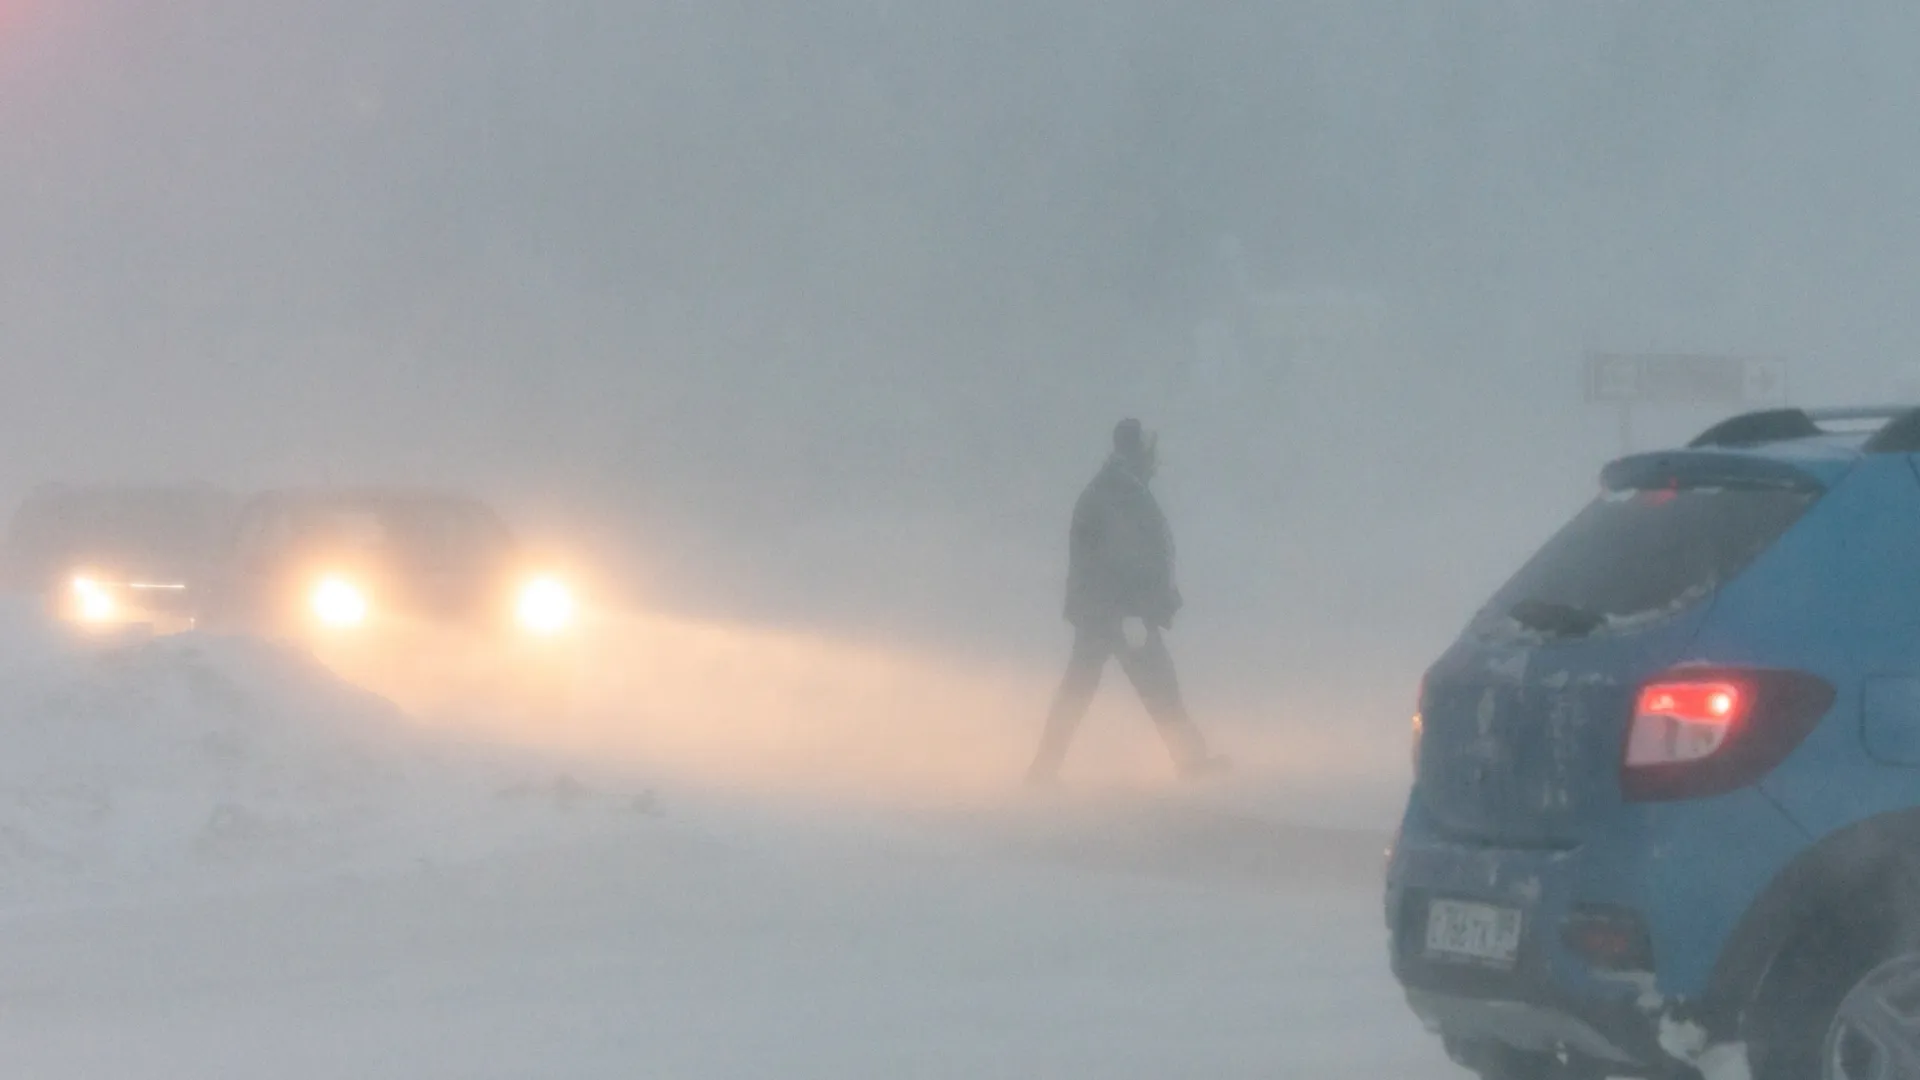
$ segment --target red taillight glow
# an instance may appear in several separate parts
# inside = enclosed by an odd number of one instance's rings
[[[1625,762],[1630,767],[1682,764],[1706,758],[1723,746],[1750,709],[1750,693],[1739,684],[1728,681],[1665,682],[1648,685],[1641,693],[1627,744]]]
[[[1426,696],[1427,678],[1423,676],[1416,697],[1416,707],[1411,720],[1411,765],[1414,778],[1418,780],[1424,733],[1424,713],[1426,706]]]
[[[1630,801],[1664,801],[1726,794],[1755,783],[1786,759],[1831,710],[1837,695],[1833,686],[1816,675],[1786,670],[1700,667],[1672,671],[1640,690],[1623,754],[1622,793]]]

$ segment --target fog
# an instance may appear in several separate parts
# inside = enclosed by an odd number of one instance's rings
[[[709,541],[754,564],[792,531],[857,520],[936,519],[950,558],[1029,608],[1051,604],[987,558],[1048,547],[1118,413],[1135,411],[1164,430],[1169,498],[1196,516],[1287,507],[1231,552],[1198,541],[1187,562],[1259,564],[1332,536],[1328,577],[1371,578],[1385,561],[1449,565],[1406,541],[1346,566],[1350,538],[1417,528],[1434,503],[1476,502],[1489,534],[1447,538],[1478,549],[1553,516],[1609,446],[1613,424],[1578,401],[1576,358],[1592,347],[1792,356],[1802,398],[1883,396],[1917,331],[1895,289],[1907,266],[1913,155],[1898,135],[1914,78],[1897,45],[1917,15],[1892,3],[1839,16],[1783,4],[971,4],[457,4],[61,4],[14,0],[0,54],[4,83],[5,479],[187,475],[240,482],[390,475],[469,482],[592,511],[667,552]],[[1209,398],[1183,383],[1198,323],[1239,290],[1281,293],[1297,310],[1261,352],[1261,393]],[[1278,599],[1257,623],[1299,627],[1303,616]]]
[[[1901,294],[1920,251],[1907,107],[1920,82],[1901,46],[1920,25],[1910,5],[1316,2],[664,3],[338,0],[328,4],[9,0],[0,29],[0,493],[51,480],[196,478],[246,487],[353,480],[470,486],[581,551],[634,605],[856,643],[884,641],[1033,678],[1035,722],[1066,635],[1058,620],[1066,514],[1122,414],[1159,428],[1188,604],[1176,640],[1197,703],[1282,725],[1396,740],[1418,671],[1483,595],[1584,495],[1617,442],[1615,416],[1582,403],[1578,362],[1587,351],[1700,351],[1788,357],[1799,402],[1878,400],[1902,391],[1920,320]],[[1636,420],[1647,444],[1686,436],[1715,412],[1652,409]]]
[[[465,489],[496,505],[542,560],[541,576],[465,585],[492,630],[396,617],[359,638],[370,595],[409,576],[255,584],[264,615],[220,626],[202,581],[97,580],[63,561],[31,586],[70,606],[191,597],[186,634],[59,624],[30,597],[0,596],[0,1056],[36,1077],[515,1076],[885,1077],[1456,1076],[1385,965],[1380,854],[1407,801],[1409,716],[1423,672],[1480,604],[1593,490],[1608,459],[1685,440],[1743,403],[1611,407],[1588,402],[1582,367],[1592,354],[1700,354],[1784,360],[1794,405],[1920,403],[1920,144],[1911,135],[1920,8],[1904,2],[1573,0],[0,0],[0,514],[48,482]],[[1586,832],[1457,833],[1524,844],[1514,860],[1429,861],[1388,916],[1424,958],[1572,968],[1544,918],[1681,956],[1743,882],[1790,856],[1740,805],[1780,827],[1793,798],[1705,801],[1711,843],[1669,843],[1651,828],[1682,814],[1622,814],[1651,852],[1581,861]],[[1116,671],[1078,736],[1061,787],[1020,787],[1072,640],[1063,616],[1070,514],[1125,416],[1155,430],[1185,605],[1168,636],[1194,720],[1233,768],[1186,785]],[[1550,673],[1551,736],[1493,737],[1531,718],[1476,688],[1452,716],[1475,799],[1492,765],[1560,770],[1538,817],[1570,815],[1569,790],[1614,792],[1611,770],[1568,786],[1603,709]],[[1715,1079],[1746,1077],[1747,1049],[1666,982],[1685,968],[1604,967],[1666,1053]],[[1697,729],[1784,722],[1760,683],[1715,672]],[[1908,780],[1851,763],[1800,782],[1864,800]],[[1541,1036],[1540,1075],[1578,1075],[1573,1015]],[[1619,905],[1641,888],[1690,910],[1650,932]],[[1825,930],[1751,968],[1786,988]],[[538,584],[560,613],[544,629],[511,605]]]

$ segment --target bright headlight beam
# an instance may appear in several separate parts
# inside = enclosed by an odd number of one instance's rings
[[[521,590],[517,605],[517,616],[520,623],[527,630],[537,634],[550,635],[566,629],[573,621],[577,609],[570,588],[554,578],[542,577],[528,582]]]
[[[321,581],[315,588],[311,597],[311,606],[314,614],[324,625],[337,628],[349,628],[363,624],[368,614],[369,605],[365,595],[360,589],[341,578],[329,577]]]
[[[72,585],[77,601],[77,615],[84,622],[105,622],[113,619],[117,613],[117,606],[109,592],[97,582],[87,576],[78,576],[73,579]]]

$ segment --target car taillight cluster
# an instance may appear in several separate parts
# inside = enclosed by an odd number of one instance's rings
[[[1818,677],[1799,672],[1764,669],[1699,669],[1671,672],[1641,689],[1625,743],[1622,777],[1623,792],[1630,801],[1676,800],[1723,794],[1753,784],[1783,761],[1833,706],[1835,688]]]
[[[1731,681],[1704,681],[1700,682],[1662,682],[1649,685],[1641,692],[1626,749],[1626,763],[1629,768],[1696,761],[1707,757],[1724,746],[1746,714],[1750,693],[1742,684]]]

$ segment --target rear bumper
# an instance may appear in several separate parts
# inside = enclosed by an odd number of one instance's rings
[[[1533,878],[1517,894],[1474,893],[1458,888],[1395,888],[1390,894],[1393,969],[1413,1011],[1430,1030],[1456,1043],[1499,1043],[1529,1052],[1568,1052],[1613,1066],[1618,1074],[1658,1077],[1690,1075],[1659,1046],[1662,1002],[1653,991],[1653,974],[1619,975],[1591,973],[1557,941],[1565,897],[1543,892],[1529,903]],[[1427,959],[1424,954],[1427,905],[1435,897],[1478,899],[1520,908],[1526,923],[1519,960],[1511,971],[1498,971]]]
[[[1503,1044],[1531,1052],[1550,1053],[1566,1050],[1597,1062],[1638,1070],[1645,1068],[1645,1055],[1630,1051],[1617,1040],[1619,1029],[1610,1034],[1588,1020],[1543,1005],[1517,1001],[1490,1000],[1409,989],[1406,996],[1413,1011],[1430,1030],[1456,1040]]]
[[[1391,933],[1393,970],[1415,1012],[1433,1029],[1455,1041],[1496,1041],[1524,1050],[1568,1050],[1613,1065],[1622,1073],[1657,1077],[1694,1075],[1660,1043],[1664,1024],[1697,1021],[1712,1041],[1735,1040],[1742,1002],[1722,999],[1714,974],[1724,955],[1741,948],[1734,935],[1745,913],[1806,842],[1770,802],[1750,790],[1707,801],[1629,807],[1583,844],[1563,849],[1501,848],[1460,841],[1440,834],[1415,805],[1408,812],[1388,873],[1385,913]],[[1427,905],[1436,898],[1479,902],[1518,910],[1523,918],[1520,952],[1509,970],[1479,968],[1426,957]],[[1651,956],[1643,972],[1602,971],[1563,940],[1570,917],[1593,907],[1632,913],[1644,924]]]

